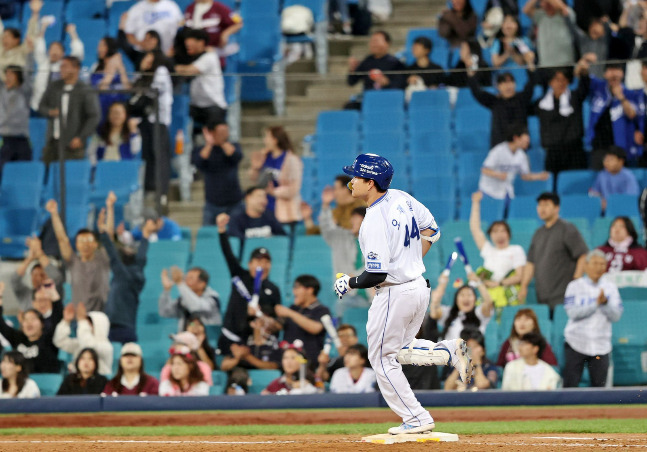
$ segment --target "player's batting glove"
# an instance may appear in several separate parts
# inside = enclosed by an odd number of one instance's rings
[[[334,285],[334,289],[340,300],[350,289],[349,282],[351,278],[347,275],[342,273],[337,273],[337,279]]]

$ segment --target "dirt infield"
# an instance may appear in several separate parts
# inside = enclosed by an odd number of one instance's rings
[[[1,428],[70,427],[162,426],[205,425],[223,426],[228,425],[300,425],[368,423],[400,422],[398,417],[389,410],[384,410],[292,411],[265,411],[201,413],[121,413],[93,415],[89,414],[13,415],[0,418]],[[562,408],[558,407],[542,408],[522,407],[489,409],[485,408],[455,409],[430,410],[437,422],[506,421],[556,419],[647,419],[647,406],[635,406],[619,407],[608,407]]]
[[[279,451],[283,452],[308,450],[327,451],[368,451],[393,450],[419,451],[478,452],[487,450],[511,452],[542,452],[571,450],[575,451],[631,449],[642,450],[647,449],[647,435],[591,434],[554,435],[546,434],[522,435],[473,435],[461,437],[459,443],[412,443],[393,445],[373,445],[359,442],[362,438],[355,436],[318,435],[278,436],[244,436],[173,438],[144,438],[60,437],[52,438],[0,437],[0,448],[3,452],[46,451],[66,452],[71,451],[120,451],[131,452],[146,450],[163,452],[192,451]]]

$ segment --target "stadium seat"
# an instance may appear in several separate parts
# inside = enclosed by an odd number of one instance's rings
[[[315,153],[318,157],[338,159],[340,162],[351,161],[359,152],[359,134],[354,131],[348,132],[324,133],[317,136],[314,146]],[[340,168],[343,164],[339,163]]]
[[[596,197],[591,197],[587,195],[566,195],[561,197],[560,215],[566,219],[576,217],[585,218],[592,224],[595,220],[601,216],[601,207],[600,198]]]
[[[62,38],[64,21],[63,18],[63,13],[64,1],[49,1],[43,2],[43,6],[40,12],[40,18],[50,15],[56,17],[56,22],[47,28],[45,34],[45,39],[47,43],[54,41],[61,41]],[[31,12],[28,4],[25,4],[23,9],[22,24],[23,37],[27,35],[28,23],[31,16]]]
[[[96,50],[99,42],[107,33],[107,26],[104,19],[80,19],[80,18],[75,21],[79,38],[83,41],[85,48],[84,58],[82,62],[83,67],[89,68],[97,61]],[[70,46],[69,35],[65,35],[64,43],[68,53],[70,50]],[[100,3],[91,1],[89,3]]]
[[[355,130],[359,132],[360,115],[358,111],[346,110],[341,111],[326,111],[319,113],[316,126],[316,135],[327,133],[349,133]]]
[[[209,394],[212,395],[222,395],[226,391],[226,387],[228,379],[227,373],[225,372],[216,370],[212,372],[213,385],[210,389]]]
[[[446,89],[437,89],[433,90],[426,90],[413,92],[408,107],[410,115],[418,111],[425,111],[431,109],[436,109],[449,112],[451,108],[449,94]]]
[[[454,177],[442,176],[425,176],[412,179],[412,193],[416,198],[423,197],[427,194],[440,199],[449,199],[454,200],[456,188]]]
[[[605,215],[611,217],[624,216],[635,217],[639,217],[640,215],[638,203],[638,196],[634,195],[614,195],[608,195],[607,204]]]
[[[68,0],[65,9],[65,18],[67,22],[73,23],[78,19],[105,19],[106,13],[106,5],[102,2],[82,0]]]
[[[514,182],[514,190],[515,196],[523,196],[536,197],[545,192],[552,192],[553,182],[553,174],[549,172],[549,178],[545,181],[524,181],[521,177],[517,176]]]
[[[439,155],[451,155],[452,147],[452,137],[450,129],[434,131],[432,132],[412,132],[410,140],[410,151],[412,155],[423,155],[433,161],[437,159]]]
[[[43,373],[39,374],[30,374],[29,376],[37,385],[40,391],[41,396],[55,396],[63,381],[63,375],[56,373]]]
[[[253,369],[249,371],[249,376],[253,383],[250,385],[248,393],[253,394],[260,394],[262,390],[266,388],[271,382],[281,376],[281,372],[278,370],[265,370]]]
[[[465,153],[458,153],[458,161],[457,168],[459,184],[459,193],[462,198],[468,198],[474,192],[478,190],[481,168],[484,158],[482,159],[475,158],[475,154]]]
[[[501,220],[504,218],[504,214],[505,204],[504,200],[499,200],[485,197],[481,202],[481,218],[484,223],[490,223],[494,221]],[[461,203],[459,217],[460,220],[468,221],[469,219],[471,208],[471,199],[468,197],[461,197]]]
[[[482,108],[472,94],[470,88],[459,88],[456,100],[455,107],[458,111],[466,108]]]
[[[69,160],[65,162],[65,179],[66,193],[70,193],[76,191],[80,191],[90,193],[90,187],[91,165],[88,160]],[[59,162],[54,162],[49,165],[46,184],[43,193],[43,203],[50,199],[60,200],[60,167]]]
[[[361,144],[361,153],[374,153],[386,157],[391,161],[396,160],[398,156],[404,156],[405,144],[406,139],[404,133],[400,131],[401,132],[385,132],[373,133],[364,137]],[[396,172],[402,170],[394,165],[394,169]]]
[[[136,2],[135,0],[123,0],[119,1],[113,1],[112,4],[108,10],[108,32],[110,36],[117,36],[120,19],[122,14],[128,11]]]
[[[411,172],[413,180],[433,177],[437,178],[442,177],[453,177],[455,162],[454,154],[423,155],[422,153],[412,153],[411,160],[412,171]]]
[[[23,208],[32,207],[37,207],[39,202],[44,178],[45,170],[43,163],[39,162],[9,162],[4,165],[3,175],[0,187],[0,207],[19,207]]]
[[[405,127],[405,112],[402,110],[393,110],[387,115],[380,111],[369,111],[362,114],[362,130],[363,134],[367,134],[393,131],[396,132],[401,132]]]
[[[485,340],[485,344],[486,356],[489,361],[496,363],[498,358],[499,352],[503,341],[500,341],[498,335],[498,325],[496,321],[490,321],[487,325],[484,336]]]
[[[438,225],[442,228],[442,225],[455,219],[456,211],[456,202],[455,198],[440,198],[436,196],[431,192],[425,192],[420,195],[416,195],[416,199],[431,211]]]
[[[565,195],[574,195],[578,194],[585,195],[593,185],[596,175],[594,171],[590,170],[570,170],[561,172],[558,174],[557,183],[557,192],[560,196]]]
[[[387,112],[390,114],[395,111],[404,109],[404,91],[400,90],[371,90],[364,93],[362,103],[362,113],[364,114],[368,112]]]
[[[127,203],[131,194],[138,190],[139,186],[139,176],[142,165],[141,159],[135,160],[113,161],[98,161],[95,171],[92,198],[96,203],[101,204],[111,190],[116,194],[119,203]]]
[[[32,149],[32,160],[39,163],[41,160],[42,152],[46,142],[47,119],[43,118],[30,118],[29,123],[29,137]]]
[[[568,321],[568,317],[565,311],[564,306],[560,304],[554,308],[553,318],[552,335],[551,347],[557,359],[558,364],[563,370],[564,364],[564,330]]]
[[[543,148],[539,147],[533,147],[527,151],[529,162],[530,170],[533,172],[539,172],[545,170],[545,164],[546,152]],[[552,185],[548,191],[553,191]]]
[[[367,344],[367,334],[366,327],[368,320],[368,308],[351,308],[344,311],[342,319],[343,323],[352,325],[356,329],[358,341],[361,344]]]
[[[619,321],[613,325],[612,330],[613,343],[614,385],[642,385],[647,384],[647,371],[644,365],[644,357],[647,345],[647,331],[644,325],[644,319],[647,314],[647,301],[635,301],[630,303],[624,303],[624,311]]]
[[[490,133],[491,111],[479,106],[468,108],[457,108],[455,112],[456,122],[457,145],[459,152],[470,152],[479,153],[479,156],[473,156],[473,158],[480,158],[482,163],[490,149],[489,137]]]
[[[435,137],[441,133],[451,133],[451,127],[452,119],[451,110],[432,107],[428,108],[413,111],[409,110],[409,120],[408,125],[410,134],[414,135],[423,134],[429,134],[433,139],[435,146]]]

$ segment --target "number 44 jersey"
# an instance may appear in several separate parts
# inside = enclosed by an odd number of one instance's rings
[[[433,216],[427,208],[409,194],[399,190],[390,189],[369,207],[360,229],[359,238],[360,245],[365,261],[365,271],[375,273],[388,273],[385,285],[401,284],[418,278],[426,271],[422,259],[422,248],[421,231],[432,230],[434,234],[440,234],[439,229]]]

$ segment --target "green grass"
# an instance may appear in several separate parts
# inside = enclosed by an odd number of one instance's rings
[[[377,424],[337,424],[315,425],[252,425],[230,426],[175,426],[129,427],[53,428],[20,428],[0,429],[0,435],[79,436],[205,436],[250,435],[291,435],[308,434],[363,435],[385,432],[393,423],[379,423]],[[523,433],[645,433],[645,419],[594,419],[592,420],[557,420],[494,422],[457,422],[437,423],[437,430],[460,434],[500,434]]]

